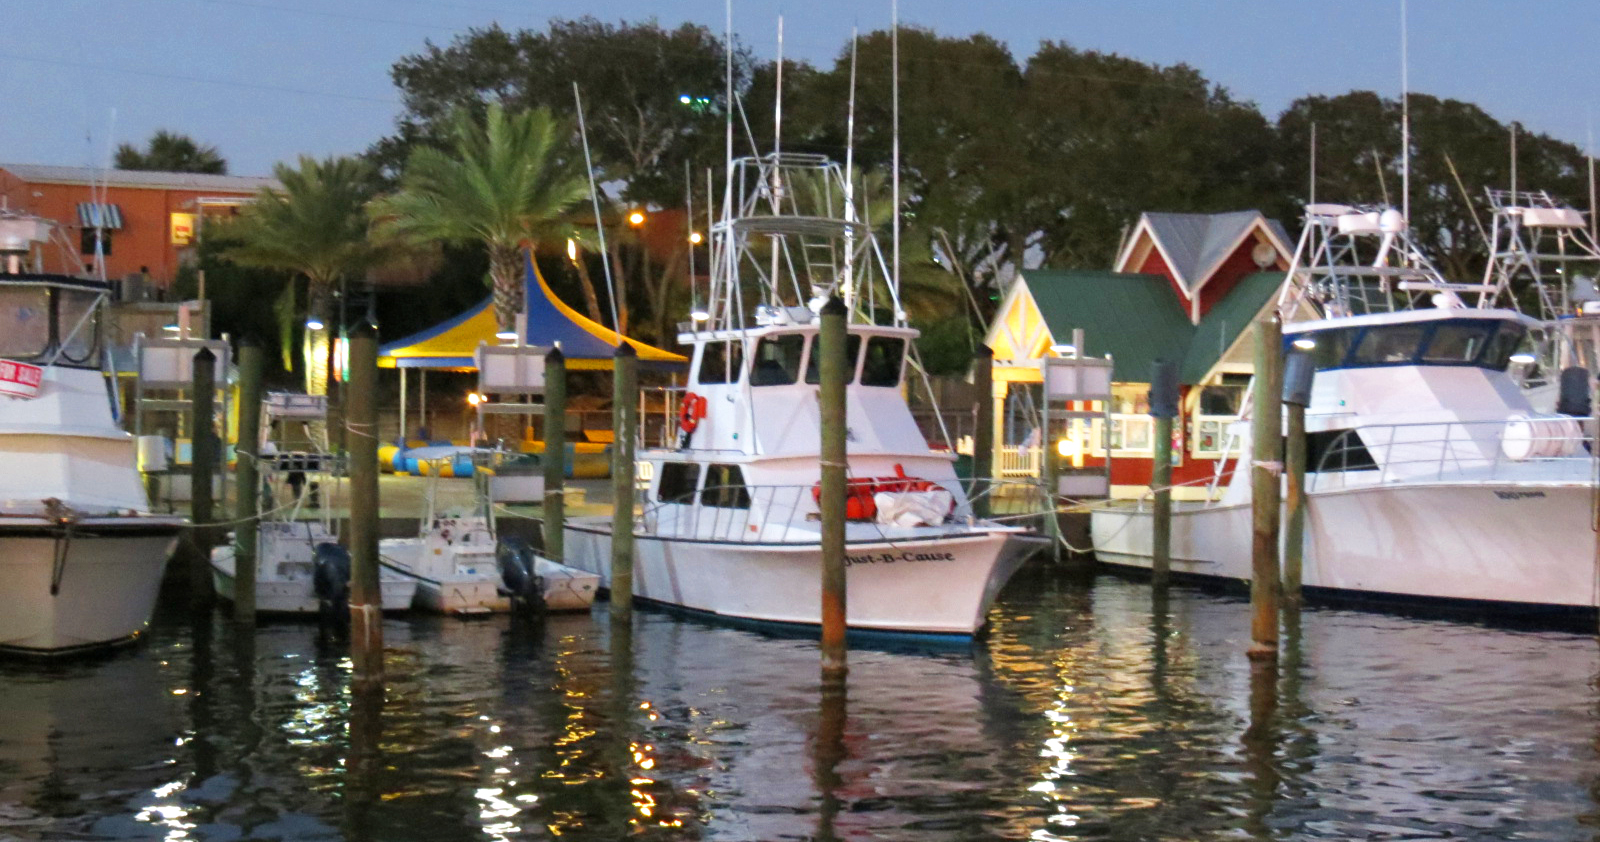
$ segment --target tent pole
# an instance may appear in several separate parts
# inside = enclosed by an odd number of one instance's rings
[[[426,366],[419,369],[419,398],[420,402],[419,409],[419,421],[418,425],[419,433],[427,429],[427,402]]]
[[[406,369],[397,364],[396,368],[399,378],[399,438],[402,449],[407,438],[406,434],[407,410],[407,382]]]

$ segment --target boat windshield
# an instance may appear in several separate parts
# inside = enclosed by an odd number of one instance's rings
[[[763,337],[757,345],[750,375],[751,386],[784,385],[794,384],[799,377],[802,357],[805,349],[805,336],[798,333]]]
[[[14,286],[0,286],[0,357],[22,361],[41,359],[49,352],[51,344],[51,329],[49,287],[18,285]]]
[[[1317,370],[1401,365],[1472,366],[1503,372],[1527,333],[1521,325],[1501,319],[1462,319],[1332,328],[1286,335],[1286,344],[1311,355]]]

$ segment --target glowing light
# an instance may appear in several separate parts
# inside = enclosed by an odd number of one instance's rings
[[[467,401],[471,406],[476,407],[482,402],[484,398],[481,394],[474,392],[469,392],[467,395]]]
[[[691,244],[697,245],[703,242],[703,237],[700,232],[691,232],[688,239]]]
[[[703,309],[695,309],[690,314],[692,319],[697,322],[703,322],[709,320],[710,316],[709,312]]]
[[[642,225],[646,219],[645,214],[641,211],[635,210],[629,214],[628,219],[629,224],[636,227]]]
[[[180,329],[180,325],[173,323],[162,326],[164,330],[174,332],[178,332]]]
[[[1316,341],[1308,337],[1301,337],[1292,342],[1293,347],[1303,350],[1310,350],[1316,347]]]
[[[324,323],[318,318],[313,316],[307,319],[305,326],[311,330],[320,330],[324,328]]]
[[[690,104],[693,100],[690,96],[685,94],[686,95],[680,95],[679,100],[680,104]]]
[[[500,331],[495,334],[496,338],[504,342],[515,342],[518,338],[518,334],[513,330],[509,331]]]
[[[1075,355],[1077,351],[1076,347],[1070,344],[1058,344],[1050,346],[1050,350],[1057,355],[1065,357]]]
[[[1064,458],[1069,458],[1077,454],[1079,450],[1077,442],[1069,438],[1063,438],[1057,441],[1056,448],[1058,455]]]
[[[1526,364],[1532,363],[1536,361],[1535,355],[1525,352],[1520,352],[1514,354],[1509,357],[1509,361],[1513,363]]]
[[[578,258],[578,245],[576,239],[568,238],[566,245],[566,252],[570,261],[576,262]]]

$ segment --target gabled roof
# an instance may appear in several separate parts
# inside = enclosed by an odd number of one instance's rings
[[[560,345],[570,369],[610,369],[613,355],[620,342],[627,342],[637,351],[640,362],[646,366],[681,368],[687,363],[686,357],[625,337],[581,315],[558,299],[543,279],[532,260],[525,258],[525,325],[523,343],[543,346]],[[491,296],[467,311],[426,330],[379,347],[380,367],[463,369],[473,369],[476,365],[474,354],[480,342],[494,344],[497,327]]]
[[[1182,288],[1190,293],[1210,276],[1255,225],[1264,225],[1282,252],[1290,249],[1290,242],[1282,226],[1275,221],[1266,219],[1258,210],[1210,214],[1182,213],[1144,213],[1118,260],[1122,268],[1136,268],[1123,265],[1131,256],[1140,239],[1140,234],[1147,232]]]
[[[1018,282],[1025,284],[1056,343],[1067,342],[1075,327],[1085,330],[1085,355],[1095,356],[1112,355],[1116,382],[1149,382],[1153,363],[1159,359],[1178,361],[1182,384],[1195,384],[1204,379],[1276,293],[1284,278],[1281,272],[1259,272],[1245,277],[1196,325],[1190,323],[1165,278],[1157,275],[1090,271],[1031,270],[1023,272]]]
[[[109,169],[85,167],[0,163],[0,169],[10,173],[24,182],[38,184],[100,185],[151,189],[208,190],[236,193],[253,193],[263,188],[280,189],[282,185],[274,178],[268,177]]]

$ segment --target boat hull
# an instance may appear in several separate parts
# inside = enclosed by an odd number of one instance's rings
[[[1012,532],[995,531],[847,545],[847,624],[853,630],[971,636],[983,626],[988,611],[1001,588],[1036,545]],[[815,543],[754,543],[707,541],[640,535],[635,537],[634,595],[639,598],[733,619],[775,624],[813,626],[820,625],[822,549]],[[565,531],[566,564],[598,575],[609,586],[611,535],[607,524],[570,521]]]
[[[470,561],[453,560],[428,564],[421,563],[424,547],[418,539],[391,539],[380,542],[381,564],[385,570],[417,582],[413,606],[421,610],[458,615],[476,615],[510,611],[510,598],[501,590],[501,576],[490,554],[475,553]]]
[[[1393,600],[1427,602],[1442,600],[1490,604],[1513,610],[1541,607],[1593,609],[1595,536],[1590,527],[1591,487],[1578,484],[1444,483],[1354,488],[1312,493],[1308,496],[1302,584],[1307,588]],[[1236,505],[1183,509],[1174,512],[1172,532],[1172,570],[1175,574],[1241,581],[1250,579],[1252,524],[1249,502]],[[1091,526],[1097,559],[1110,565],[1142,569],[1151,568],[1151,512],[1114,508],[1094,511]]]
[[[54,523],[7,524],[0,533],[0,650],[36,655],[55,655],[131,641],[146,630],[154,610],[163,573],[183,524],[181,519],[149,518],[136,523],[79,521],[70,538]],[[52,581],[57,572],[58,551],[62,553],[58,586],[52,595]]]
[[[311,578],[262,578],[259,572],[256,587],[256,609],[258,613],[289,615],[310,615],[319,613],[320,605]],[[381,575],[379,580],[382,610],[387,613],[410,611],[415,597],[416,581],[396,575]],[[211,565],[213,581],[218,596],[230,602],[235,601],[236,587],[234,557],[231,547],[220,547],[213,551]]]

